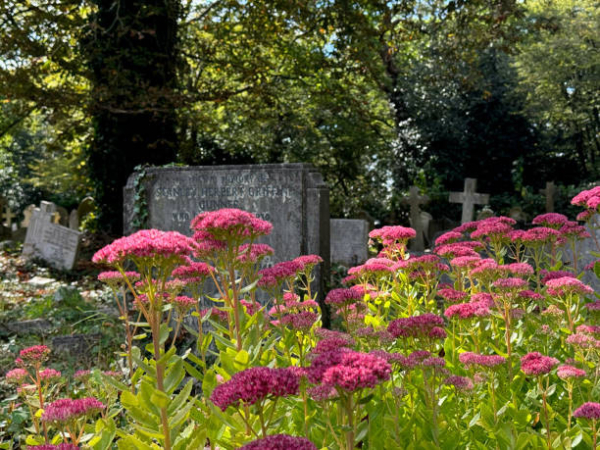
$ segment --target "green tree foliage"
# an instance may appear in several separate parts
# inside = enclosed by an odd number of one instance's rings
[[[513,60],[521,80],[516,88],[527,95],[526,110],[540,137],[539,148],[536,157],[537,163],[531,169],[540,178],[557,179],[576,184],[583,178],[597,181],[600,174],[600,39],[600,4],[590,0],[534,0],[527,3],[528,11],[524,39],[518,46],[518,52]]]

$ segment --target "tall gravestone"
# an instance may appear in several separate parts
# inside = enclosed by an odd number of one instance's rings
[[[42,201],[39,209],[35,208],[31,216],[22,252],[22,255],[26,257],[38,257],[45,260],[53,266],[61,269],[70,270],[72,269],[76,261],[81,233],[58,224],[53,223],[57,207],[53,203]]]
[[[266,164],[259,165],[204,166],[186,167],[152,168],[145,170],[143,179],[139,179],[140,174],[135,173],[130,176],[124,190],[124,235],[130,234],[135,231],[134,225],[139,219],[136,214],[135,196],[143,198],[147,212],[146,228],[177,231],[191,236],[190,222],[198,213],[225,208],[236,208],[248,211],[273,224],[272,234],[258,240],[272,246],[275,251],[274,257],[262,264],[269,265],[280,261],[292,259],[303,254],[317,254],[325,260],[316,273],[316,288],[323,295],[329,271],[330,243],[329,190],[318,171],[309,164]]]
[[[348,266],[354,266],[364,263],[368,258],[368,242],[369,224],[366,220],[360,219],[331,219],[330,225],[331,241],[331,262]]]

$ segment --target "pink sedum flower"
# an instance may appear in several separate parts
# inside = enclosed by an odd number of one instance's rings
[[[118,287],[124,285],[126,282],[125,278],[126,277],[130,283],[134,283],[140,279],[140,273],[133,271],[129,271],[125,272],[125,277],[123,275],[120,271],[103,271],[98,276],[98,280],[107,284],[112,287]]]
[[[567,294],[590,295],[594,293],[593,289],[576,278],[568,277],[563,277],[561,278],[551,279],[546,282],[549,294],[559,296]]]
[[[436,330],[443,326],[444,322],[442,318],[434,314],[428,313],[422,315],[396,319],[389,324],[388,331],[396,338],[400,337],[407,338],[407,337],[418,338],[437,337],[440,333]]]
[[[439,290],[438,289],[438,294],[447,301],[450,302],[455,303],[465,299],[469,296],[466,292],[456,290],[452,288],[444,288]]]
[[[273,435],[253,441],[239,448],[241,449],[246,450],[317,450],[317,447],[307,439],[303,437],[295,437],[283,434],[276,435]]]
[[[532,224],[555,228],[559,228],[563,225],[568,222],[568,218],[565,215],[551,212],[552,213],[547,213],[536,216],[532,221]]]
[[[219,210],[201,213],[192,220],[191,224],[191,228],[197,232],[199,231],[207,233],[213,239],[220,241],[226,241],[231,240],[240,241],[270,234],[272,230],[272,224],[264,220],[259,219],[254,214],[238,209],[227,208]]]
[[[16,368],[11,370],[6,373],[5,378],[8,383],[17,385],[21,385],[29,375],[29,374],[25,369],[21,368]]]
[[[325,299],[325,303],[332,305],[339,306],[337,307],[355,303],[358,301],[362,300],[363,296],[358,290],[354,289],[338,288],[330,291],[327,295]]]
[[[101,402],[94,398],[88,397],[89,398],[71,399],[67,398],[57,400],[46,406],[41,417],[42,421],[49,422],[53,422],[66,423],[84,416],[93,414],[99,412],[106,407]]]
[[[521,370],[527,375],[535,375],[535,376],[547,374],[551,371],[553,367],[559,363],[559,362],[556,358],[545,356],[537,352],[532,352],[525,355],[521,358]]]
[[[526,280],[519,278],[504,278],[496,280],[493,284],[493,286],[502,291],[521,290],[527,286],[528,286],[528,282]]]
[[[454,375],[452,375],[444,380],[443,383],[446,385],[453,386],[456,390],[460,391],[467,392],[472,390],[474,386],[473,382],[470,378]]]
[[[210,396],[210,400],[224,412],[230,406],[237,406],[240,402],[251,405],[259,401],[269,397],[285,397],[298,394],[299,385],[299,378],[296,373],[288,368],[278,369],[263,367],[254,367],[234,374],[230,380],[216,387]]]
[[[491,368],[505,364],[507,358],[497,355],[483,355],[470,352],[464,352],[459,355],[459,361],[466,366],[475,365],[484,367]]]
[[[239,247],[238,251],[238,255],[237,259],[242,262],[246,263],[248,262],[255,263],[261,260],[266,257],[274,254],[274,249],[270,246],[266,244],[253,243],[251,244],[244,244]]]
[[[445,316],[450,318],[453,317],[457,317],[461,319],[468,319],[476,317],[482,317],[490,315],[491,313],[490,309],[487,303],[483,302],[471,302],[469,303],[462,303],[449,306],[444,313]]]
[[[43,345],[37,345],[35,346],[29,347],[20,351],[19,355],[25,364],[38,364],[47,361],[49,357],[51,351],[47,346]]]
[[[48,368],[47,369],[41,370],[39,373],[40,378],[42,381],[49,382],[58,380],[62,376],[61,372],[54,369]]]
[[[118,265],[123,263],[123,261],[130,258],[135,259],[168,258],[172,257],[182,259],[191,254],[194,244],[193,240],[177,232],[171,231],[162,231],[154,229],[148,230],[141,230],[129,236],[123,237],[114,241],[94,254],[92,262],[113,265]]]
[[[577,418],[582,418],[590,420],[600,420],[600,403],[592,402],[587,402],[582,405],[573,412],[573,416]]]
[[[583,370],[570,365],[560,365],[557,370],[557,374],[560,378],[564,380],[574,378],[582,378],[586,376],[586,372]]]
[[[384,381],[389,380],[391,373],[391,366],[386,360],[372,354],[349,351],[343,353],[340,361],[325,370],[321,378],[321,382],[325,385],[335,386],[348,392],[354,392],[361,389],[372,388]]]

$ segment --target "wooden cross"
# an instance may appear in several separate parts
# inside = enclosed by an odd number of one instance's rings
[[[554,212],[554,195],[556,192],[556,187],[553,181],[549,181],[551,182],[546,182],[546,186],[545,189],[539,189],[541,194],[545,195],[546,201],[546,212]]]
[[[7,204],[4,208],[4,212],[2,216],[4,226],[11,228],[12,222],[12,218],[13,220],[16,216],[13,214],[8,205]]]
[[[412,227],[416,230],[416,236],[411,245],[413,250],[422,251],[424,250],[424,234],[423,225],[421,217],[421,210],[419,206],[428,202],[429,201],[429,197],[425,195],[419,195],[419,188],[416,186],[410,186],[409,195],[403,197],[403,202],[410,204],[410,219]]]
[[[451,192],[448,200],[452,203],[462,203],[462,216],[461,223],[469,222],[473,220],[474,210],[474,204],[485,205],[489,204],[489,194],[484,194],[476,193],[477,180],[472,178],[466,178],[464,184],[464,192]]]

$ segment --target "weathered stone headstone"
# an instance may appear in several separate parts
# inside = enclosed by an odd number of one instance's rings
[[[330,223],[331,245],[331,262],[348,266],[353,266],[364,263],[368,258],[368,241],[369,225],[367,221],[360,219],[331,219]]]
[[[77,360],[87,360],[94,357],[93,350],[95,346],[99,345],[102,335],[98,333],[93,334],[77,334],[55,337],[52,341],[52,349],[58,353],[66,353]]]
[[[5,323],[4,327],[9,333],[13,333],[19,335],[35,334],[36,335],[45,335],[49,333],[52,329],[52,325],[48,320],[39,318],[40,319],[36,319],[21,321],[13,321]]]
[[[409,195],[403,198],[403,202],[410,204],[410,221],[412,228],[414,228],[416,232],[416,237],[409,242],[409,247],[413,250],[420,251],[424,250],[424,230],[421,212],[420,205],[427,203],[429,201],[429,197],[425,195],[419,195],[419,188],[415,185],[410,187]]]
[[[70,214],[69,215],[69,228],[75,230],[79,230],[79,218],[77,210],[72,210]]]
[[[39,209],[35,209],[32,215],[23,247],[22,255],[28,257],[35,256],[45,260],[51,265],[58,268],[68,270],[72,269],[76,259],[81,233],[58,224],[51,223],[56,211],[56,205],[50,202],[42,202]]]
[[[556,188],[553,181],[549,181],[551,182],[546,182],[546,185],[545,189],[540,189],[540,193],[544,195],[546,200],[546,212],[554,212],[554,196],[556,192]]]
[[[476,193],[477,180],[472,178],[466,178],[464,184],[464,192],[451,192],[448,200],[452,203],[462,203],[462,216],[461,223],[464,223],[472,221],[474,216],[474,204],[485,205],[489,204],[489,194],[484,194]]]
[[[581,272],[584,267],[597,260],[600,259],[591,252],[600,253],[596,241],[600,243],[600,230],[595,230],[596,240],[592,237],[577,242],[577,273]],[[597,278],[592,270],[585,270],[581,279],[584,283],[590,285],[597,293],[600,292],[600,279]],[[572,250],[570,245],[566,245],[563,250],[563,262],[568,265],[572,266],[573,262]],[[588,224],[586,227],[591,236],[594,231]]]
[[[177,231],[191,236],[190,222],[198,213],[226,208],[236,208],[248,211],[273,224],[273,233],[259,240],[272,246],[275,252],[272,262],[292,259],[303,254],[317,254],[325,260],[318,268],[316,288],[323,294],[325,281],[328,277],[330,254],[329,190],[318,170],[307,164],[267,164],[261,165],[178,167],[147,169],[142,184],[148,215],[145,227]],[[133,225],[136,221],[134,200],[136,192],[134,186],[138,174],[134,173],[129,178],[124,191],[124,235],[135,231]]]

